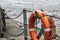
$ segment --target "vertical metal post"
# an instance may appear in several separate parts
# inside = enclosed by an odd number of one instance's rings
[[[3,25],[1,13],[2,13],[1,10],[2,10],[0,6],[0,37],[3,37]]]
[[[37,17],[36,19],[36,35],[37,33]]]
[[[27,36],[28,37],[27,25],[27,16],[26,9],[23,9],[23,16],[24,20],[23,18],[24,22],[24,39],[27,40],[28,40]]]
[[[43,33],[44,36],[44,28],[42,22],[41,24],[41,28],[42,28],[39,33],[37,37],[38,37],[38,40],[40,38]]]

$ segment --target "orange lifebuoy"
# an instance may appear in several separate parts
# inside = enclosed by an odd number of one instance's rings
[[[44,35],[44,40],[50,40],[49,36],[50,38],[50,24],[47,16],[40,10],[36,10],[38,18],[40,18],[42,23],[44,27],[45,32]],[[29,23],[29,32],[32,40],[38,40],[35,30],[35,26],[33,25],[35,22],[36,18],[34,14],[34,12],[32,12],[31,16],[30,14]]]

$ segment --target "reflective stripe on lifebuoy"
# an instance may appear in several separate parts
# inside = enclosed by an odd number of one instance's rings
[[[45,31],[44,36],[44,40],[50,40],[49,36],[50,38],[50,24],[48,18],[42,11],[38,10],[36,10],[38,17],[39,18],[40,18],[45,29],[44,28]],[[35,18],[35,13],[33,11],[31,15],[30,14],[29,23],[29,28],[30,32],[29,32],[32,40],[38,40],[38,38],[37,38],[35,29],[32,29],[36,27],[32,24],[35,24],[36,16]]]
[[[29,31],[34,31],[35,29],[36,28],[33,28],[29,29]]]
[[[47,28],[43,30],[46,32],[50,31],[50,28]]]

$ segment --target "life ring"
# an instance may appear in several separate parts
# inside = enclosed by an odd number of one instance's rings
[[[32,40],[38,40],[35,29],[35,26],[33,25],[35,22],[36,18],[35,13],[36,13],[39,19],[41,19],[42,25],[43,23],[45,33],[44,34],[44,40],[50,40],[50,38],[49,38],[51,34],[50,33],[50,24],[48,18],[45,14],[43,14],[45,13],[40,10],[36,10],[34,13],[33,11],[31,15],[30,14],[29,23],[29,33],[30,35]]]

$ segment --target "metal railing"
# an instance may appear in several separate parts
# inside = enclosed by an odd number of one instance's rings
[[[19,15],[14,18],[10,18],[9,16],[9,19],[15,19],[19,17],[23,14],[23,17],[24,21],[23,19],[24,23],[20,22],[23,24],[24,24],[24,33],[23,31],[24,35],[24,39],[27,40],[28,40],[28,30],[27,32],[28,29],[27,24],[28,26],[27,21],[27,12],[32,12],[32,11],[25,9],[23,9],[23,10]],[[49,16],[55,18],[60,19],[59,17],[48,15],[45,16]],[[58,36],[57,34],[56,36],[60,38],[59,34]],[[42,35],[38,36],[38,38],[42,37],[40,36]],[[42,29],[39,30],[44,31]],[[40,33],[37,35],[41,34],[43,33]],[[38,21],[38,23],[39,23],[39,22]],[[33,23],[33,25],[34,25],[34,24]]]

